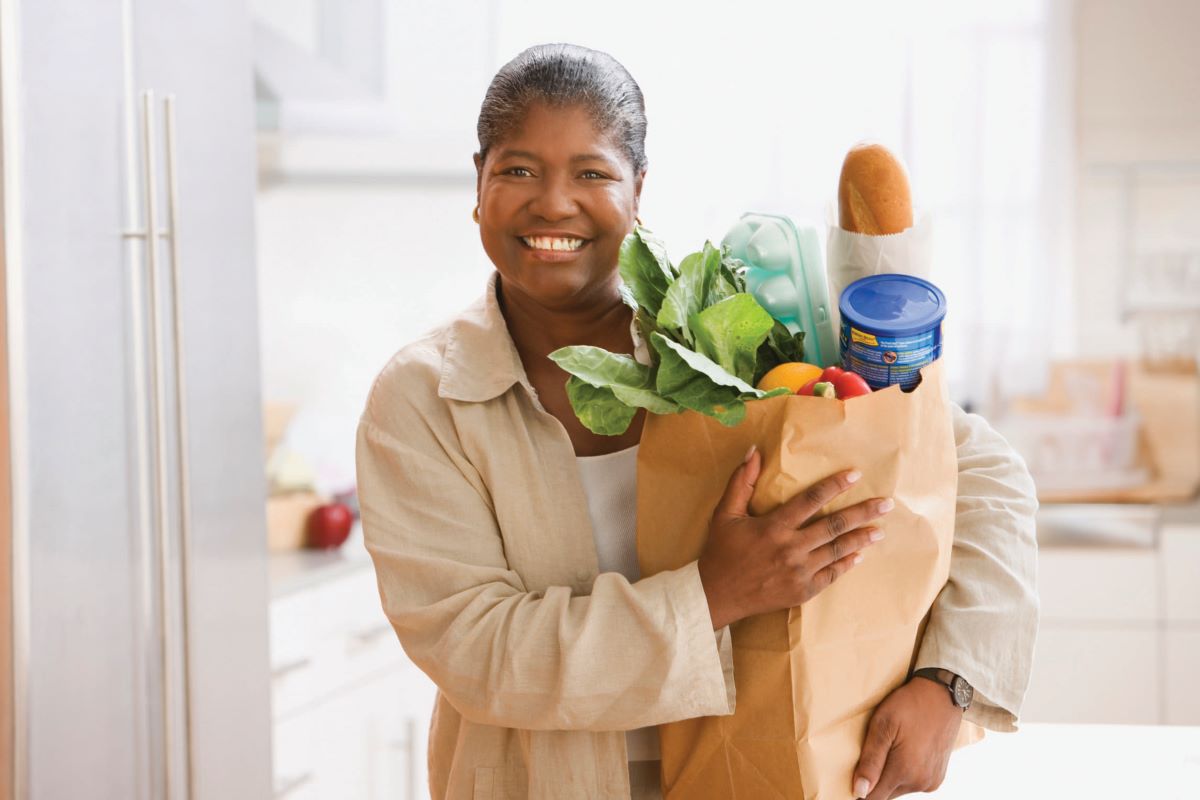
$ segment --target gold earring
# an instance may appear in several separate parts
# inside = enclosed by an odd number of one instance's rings
[[[639,216],[635,216],[635,220],[636,222],[639,226],[643,226],[644,225],[642,221]]]
[[[472,218],[477,225],[480,221],[479,212],[479,208],[478,203],[474,208],[472,212]]]

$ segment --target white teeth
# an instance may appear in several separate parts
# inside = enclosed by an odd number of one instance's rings
[[[579,249],[584,243],[584,239],[570,238],[534,237],[521,237],[523,242],[533,249],[567,251],[571,251]]]

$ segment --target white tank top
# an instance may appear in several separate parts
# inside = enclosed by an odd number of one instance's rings
[[[580,477],[585,490],[598,558],[600,572],[619,572],[632,583],[640,579],[636,548],[636,464],[638,445],[623,450],[598,456],[576,456]],[[661,759],[656,726],[627,731],[628,757],[630,761],[645,761]]]

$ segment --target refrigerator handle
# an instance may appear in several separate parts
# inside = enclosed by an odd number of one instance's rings
[[[176,432],[178,451],[178,486],[180,525],[179,558],[179,593],[182,624],[181,648],[182,658],[180,673],[182,685],[182,725],[185,735],[187,798],[194,797],[192,754],[193,733],[192,726],[189,644],[190,618],[189,587],[189,558],[192,544],[187,400],[185,372],[179,231],[179,211],[175,95],[168,94],[163,99],[167,190],[167,232],[172,276],[170,284],[172,309],[175,390],[177,407]]]
[[[170,666],[170,609],[168,588],[170,536],[167,472],[167,445],[162,362],[162,323],[159,305],[159,289],[158,246],[161,233],[159,229],[154,126],[154,98],[151,89],[142,93],[143,173],[143,197],[146,228],[145,235],[151,332],[150,362],[152,406],[155,433],[154,470],[158,515],[160,596],[159,611],[161,631],[162,709],[163,714],[165,795],[169,797],[174,771],[175,727],[172,723],[172,708],[173,684]]]
[[[168,164],[168,229],[159,229],[153,90],[142,92],[143,182],[144,230],[125,231],[124,237],[145,240],[151,335],[150,342],[151,405],[154,424],[154,473],[159,551],[160,594],[159,598],[164,782],[162,797],[169,797],[176,770],[177,732],[173,712],[174,681],[171,666],[171,628],[170,533],[165,396],[163,369],[163,328],[159,305],[159,240],[165,238],[170,244],[173,272],[172,290],[175,322],[176,390],[178,394],[178,419],[180,458],[181,508],[184,538],[181,548],[183,647],[182,689],[185,763],[184,770],[187,798],[193,797],[191,760],[190,699],[187,648],[186,560],[189,511],[187,491],[187,468],[184,406],[177,285],[178,281],[177,208],[173,98],[164,100],[167,117],[165,126]]]

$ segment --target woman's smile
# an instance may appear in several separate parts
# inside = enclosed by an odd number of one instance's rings
[[[527,235],[516,237],[531,259],[551,263],[559,263],[571,261],[577,258],[590,242],[590,240],[573,236]]]

